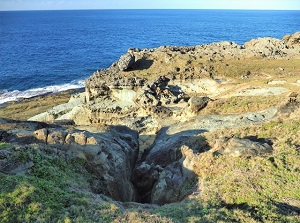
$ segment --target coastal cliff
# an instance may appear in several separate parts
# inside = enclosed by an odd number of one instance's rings
[[[29,222],[33,219],[48,219],[41,212],[47,206],[47,215],[56,220],[71,219],[86,221],[97,222],[127,221],[170,222],[211,219],[211,221],[225,217],[229,221],[238,219],[242,221],[299,221],[300,203],[299,197],[300,119],[300,31],[282,39],[266,38],[253,39],[242,46],[229,41],[188,47],[164,46],[153,49],[130,49],[108,68],[95,71],[87,80],[84,92],[73,94],[67,103],[60,104],[24,120],[13,120],[3,112],[9,105],[0,111],[0,163],[1,185],[11,185],[2,189],[2,217],[15,220],[26,215]],[[19,194],[22,198],[19,202],[14,194]],[[30,207],[36,207],[31,213],[26,210]],[[19,209],[12,206],[17,202]],[[48,200],[43,193],[49,193]],[[35,190],[39,197],[32,195]]]

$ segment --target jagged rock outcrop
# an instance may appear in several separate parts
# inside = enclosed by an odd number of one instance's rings
[[[178,97],[169,89],[165,87],[167,87],[170,80],[170,79],[164,76],[160,76],[160,77],[151,82],[146,84],[142,89],[140,94],[135,98],[135,102],[136,104],[145,108],[150,107],[161,106],[161,105],[165,106],[169,104],[175,103],[178,99]]]
[[[96,71],[92,76],[87,79],[85,93],[66,104],[51,109],[29,120],[38,121],[53,122],[59,120],[73,120],[76,125],[86,125],[103,123],[110,124],[126,123],[129,127],[140,130],[133,124],[150,115],[157,119],[162,119],[170,117],[180,117],[184,119],[194,116],[208,103],[206,97],[213,98],[221,95],[233,86],[224,86],[221,80],[214,75],[222,72],[229,67],[229,72],[236,72],[234,61],[232,65],[228,62],[250,58],[273,59],[284,59],[299,58],[299,48],[297,44],[299,32],[285,37],[281,40],[273,38],[260,38],[251,40],[242,46],[232,42],[221,42],[188,47],[164,46],[152,49],[131,49],[108,68]],[[257,75],[266,75],[244,70],[242,77],[251,78]],[[240,96],[235,93],[229,96]],[[281,73],[284,68],[279,67]],[[244,96],[247,92],[242,91]]]
[[[124,71],[128,69],[133,65],[135,61],[135,56],[131,53],[129,52],[121,56],[118,62],[118,66],[121,71]]]
[[[266,57],[271,57],[278,56],[282,57],[286,54],[284,50],[287,48],[286,44],[281,40],[273,38],[260,38],[251,40],[250,41],[245,43],[245,49],[253,53],[253,56]]]
[[[288,47],[300,47],[300,32],[296,32],[296,33],[289,35],[284,36],[283,39],[283,40]]]
[[[299,57],[299,51],[293,49],[300,47],[299,40],[299,32],[294,34],[285,36],[282,40],[268,37],[255,39],[249,41],[242,46],[232,42],[222,42],[188,47],[166,46],[153,49],[129,49],[127,53],[122,56],[119,61],[112,64],[112,66],[106,69],[96,71],[86,82],[87,101],[94,100],[99,96],[107,94],[108,90],[107,86],[119,87],[130,86],[144,86],[147,80],[151,82],[156,78],[163,75],[172,80],[180,80],[184,81],[201,78],[201,76],[212,76],[214,72],[214,67],[207,65],[197,66],[200,64],[192,65],[199,58],[206,59],[210,62],[227,59],[239,59],[255,57],[262,58],[288,58]],[[147,70],[151,71],[143,78],[138,76],[136,71]],[[185,59],[185,63],[179,62]]]

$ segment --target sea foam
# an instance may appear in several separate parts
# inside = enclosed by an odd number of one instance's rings
[[[47,94],[52,93],[56,93],[73,89],[83,88],[85,85],[83,80],[79,80],[81,81],[74,81],[70,83],[59,85],[48,86],[44,87],[31,89],[23,91],[16,90],[12,91],[6,91],[8,90],[0,91],[0,104],[1,104],[12,101],[17,101],[17,100],[30,98]]]

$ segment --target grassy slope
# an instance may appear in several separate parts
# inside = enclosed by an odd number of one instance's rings
[[[299,222],[300,196],[300,153],[299,146],[300,120],[288,120],[284,122],[271,122],[264,125],[226,130],[222,130],[204,135],[211,145],[219,135],[232,135],[245,136],[258,135],[263,138],[277,138],[274,145],[274,152],[263,157],[243,158],[234,158],[222,156],[214,156],[209,152],[199,155],[198,160],[197,173],[199,177],[199,195],[192,196],[184,202],[165,205],[161,207],[139,208],[128,203],[118,204],[102,196],[90,193],[88,183],[94,177],[85,171],[83,160],[64,154],[54,155],[55,149],[36,146],[22,148],[2,143],[0,149],[13,152],[12,158],[20,163],[26,163],[29,159],[35,164],[31,169],[30,173],[17,175],[0,174],[0,222],[116,222],[231,222],[235,221],[242,222]],[[282,134],[278,135],[279,130]]]
[[[85,161],[71,155],[62,153],[58,154],[55,148],[42,148],[36,145],[25,147],[20,147],[2,143],[0,149],[13,152],[10,158],[21,165],[32,161],[35,165],[30,169],[29,173],[24,174],[12,175],[0,173],[0,183],[1,187],[0,200],[0,222],[95,222],[101,219],[101,222],[111,222],[116,213],[118,213],[117,207],[112,203],[106,202],[99,196],[91,193],[89,189],[89,183],[93,177],[84,169]]]

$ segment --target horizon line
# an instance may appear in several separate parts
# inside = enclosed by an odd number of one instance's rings
[[[14,9],[0,10],[1,12],[16,11],[71,11],[90,10],[134,10],[234,10],[239,11],[237,10],[244,11],[300,11],[300,9],[243,9],[245,8],[237,9],[227,9],[221,8],[217,9],[213,8],[203,8],[205,9],[197,8],[182,8],[184,9],[178,8],[149,8],[151,9],[143,8],[98,8],[100,9],[94,8],[84,8],[80,9],[74,8],[75,9],[69,8],[71,9]]]

